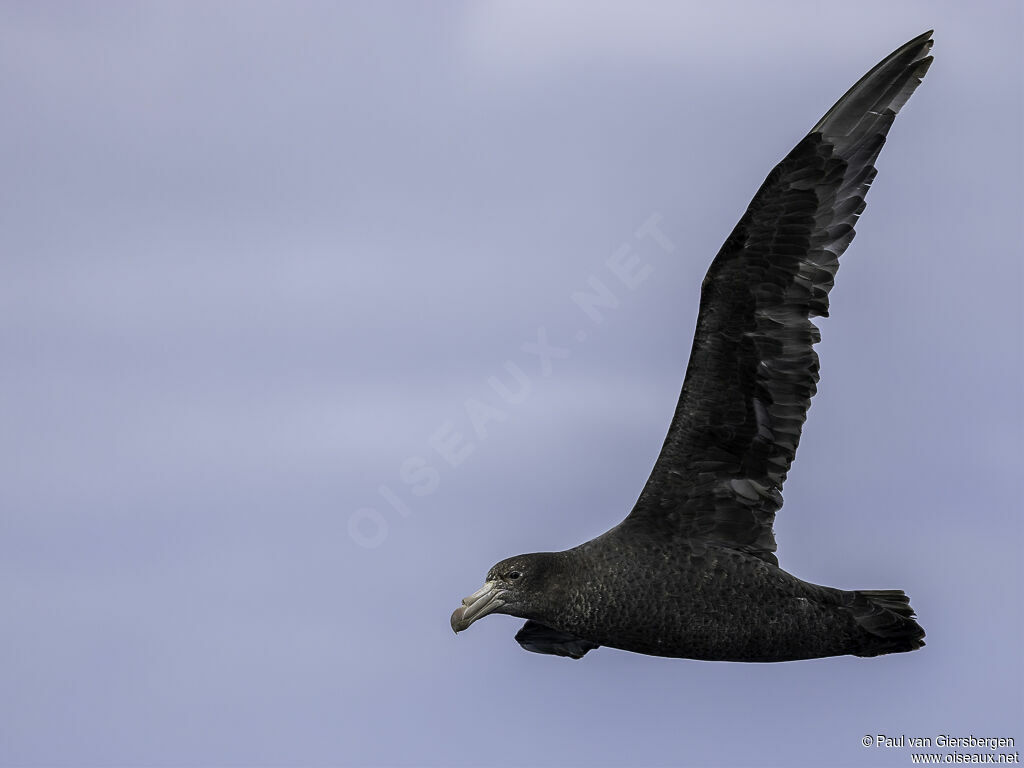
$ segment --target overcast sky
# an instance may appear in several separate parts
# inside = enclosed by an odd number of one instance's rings
[[[863,748],[864,734],[1013,736],[1024,745],[1021,654],[1022,120],[1021,3],[1008,2],[708,3],[0,3],[0,355],[0,764],[14,766],[910,765],[911,748]],[[912,654],[753,666],[664,659],[601,648],[578,661],[525,653],[512,639],[521,621],[494,615],[455,638],[447,617],[497,560],[522,552],[570,548],[616,524],[630,509],[657,455],[680,389],[705,269],[765,175],[851,84],[893,48],[935,27],[935,64],[894,125],[822,328],[822,378],[776,524],[781,566],[803,579],[844,588],[905,588],[927,632],[927,648]],[[596,323],[572,298],[600,282],[617,303]],[[627,252],[648,278],[628,289],[607,263]],[[551,360],[530,352],[540,338],[563,351]]]

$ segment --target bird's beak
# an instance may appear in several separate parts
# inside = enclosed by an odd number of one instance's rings
[[[501,599],[508,591],[501,589],[495,581],[488,581],[476,592],[462,600],[462,605],[454,611],[451,617],[451,626],[456,633],[466,629],[477,620],[493,612],[504,605],[505,601]]]

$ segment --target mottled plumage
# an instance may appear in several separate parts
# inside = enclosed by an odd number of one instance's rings
[[[829,292],[875,173],[874,163],[896,114],[920,82],[930,64],[931,31],[907,43],[877,65],[848,92],[769,175],[711,265],[703,283],[696,332],[680,399],[660,456],[632,512],[621,524],[599,537],[565,552],[522,555],[501,562],[489,572],[484,588],[467,598],[451,618],[457,632],[491,611],[528,619],[515,638],[528,650],[577,658],[601,645],[655,655],[734,661],[779,661],[847,654],[867,656],[918,649],[925,637],[902,591],[845,591],[804,582],[779,568],[772,526],[818,378],[818,359],[813,347],[821,338],[810,318],[827,315]]]

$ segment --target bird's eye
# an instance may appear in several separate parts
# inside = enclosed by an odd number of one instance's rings
[[[521,574],[521,573],[517,571],[513,571],[509,573],[508,572],[507,577],[508,579],[513,580],[520,578]]]

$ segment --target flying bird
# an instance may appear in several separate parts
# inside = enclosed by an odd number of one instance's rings
[[[773,523],[819,375],[815,346],[821,336],[811,317],[827,316],[829,292],[876,173],[874,165],[896,114],[921,82],[932,61],[930,31],[901,46],[858,81],[770,173],[712,263],[703,282],[695,335],[682,390],[663,448],[634,508],[617,527],[568,551],[525,554],[503,560],[489,570],[483,587],[463,600],[450,619],[456,633],[489,614],[499,613],[527,619],[515,639],[528,651],[577,658],[602,645],[650,655],[724,661],[775,662],[850,654],[867,657],[922,648],[924,634],[903,590],[842,590],[806,582],[778,567]]]

